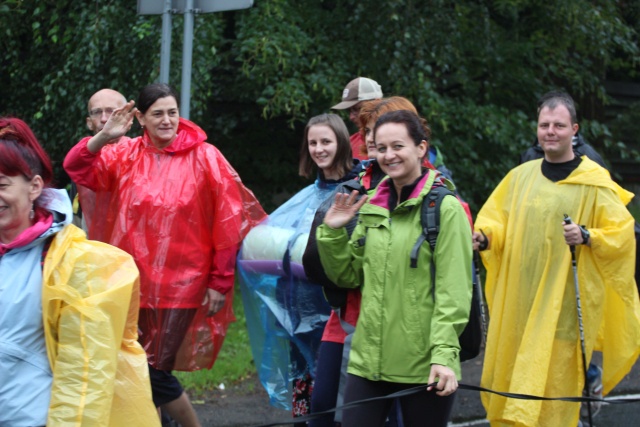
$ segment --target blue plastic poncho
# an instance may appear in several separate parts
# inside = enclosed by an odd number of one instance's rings
[[[304,188],[270,215],[266,221],[251,230],[243,242],[237,264],[238,272],[252,352],[261,383],[269,394],[271,406],[291,410],[292,380],[309,373],[314,376],[316,355],[325,325],[331,310],[322,293],[322,287],[307,281],[302,264],[302,258],[315,212],[321,203],[333,194],[337,184],[316,180],[315,184]]]

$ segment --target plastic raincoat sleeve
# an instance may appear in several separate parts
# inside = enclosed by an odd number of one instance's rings
[[[92,172],[92,167],[99,158],[98,154],[90,153],[87,147],[87,144],[91,137],[85,137],[78,142],[66,155],[63,163],[63,167],[73,181],[86,187],[95,192],[98,184],[95,176]]]
[[[226,294],[233,289],[235,274],[236,256],[238,251],[239,245],[234,245],[231,247],[215,251],[213,257],[213,270],[210,274],[208,288],[213,289],[223,294]]]
[[[214,190],[215,203],[214,222],[212,233],[215,250],[230,248],[240,244],[249,231],[267,217],[259,202],[250,190],[245,187],[238,174],[216,147],[210,145],[206,151],[206,161],[208,165],[208,175],[211,181],[211,186]]]
[[[43,313],[46,343],[53,374],[53,382],[47,426],[70,425],[115,426],[123,424],[147,426],[159,425],[158,417],[151,399],[145,353],[136,341],[137,331],[131,321],[137,320],[136,308],[132,311],[130,307],[133,292],[138,288],[138,271],[130,256],[106,244],[84,240],[84,233],[72,226],[67,226],[53,241],[46,260],[43,275]],[[120,396],[114,401],[114,394]]]
[[[506,203],[503,197],[509,193],[509,187],[507,178],[504,178],[494,190],[481,209],[482,215],[479,212],[475,225],[475,230],[479,232],[481,231],[488,237],[490,244],[490,250],[481,251],[482,258],[487,272],[487,277],[485,285],[485,296],[487,301],[487,305],[491,307],[493,300],[493,287],[488,283],[495,283],[495,276],[497,273],[497,267],[501,264],[504,241],[504,228],[507,223],[507,216],[501,207]]]
[[[237,173],[220,152],[214,147],[207,151],[206,159],[210,172],[211,186],[214,190],[215,204],[214,216],[215,220],[212,232],[214,245],[213,254],[213,269],[210,275],[208,287],[225,294],[233,288],[236,257],[240,244],[251,228],[266,218],[266,214],[255,197],[242,183]]]

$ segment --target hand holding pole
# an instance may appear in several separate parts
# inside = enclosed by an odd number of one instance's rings
[[[577,264],[575,250],[575,245],[570,245],[575,290],[578,321],[579,331],[581,346],[583,368],[585,385],[584,384],[585,395],[590,398],[590,392],[587,381],[587,373],[586,350],[583,321],[581,303],[577,269]],[[592,416],[591,402],[587,402],[589,425],[593,427]],[[566,214],[564,214],[564,222],[566,225],[573,224],[571,218]]]

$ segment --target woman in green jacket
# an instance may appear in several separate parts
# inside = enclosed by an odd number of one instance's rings
[[[417,268],[410,268],[410,251],[422,233],[420,215],[422,201],[434,185],[445,185],[438,172],[421,168],[422,161],[428,150],[429,130],[413,112],[395,111],[382,115],[376,123],[374,130],[378,164],[389,177],[381,182],[369,200],[365,196],[356,203],[356,194],[337,194],[334,203],[317,232],[317,241],[322,263],[328,278],[341,287],[356,287],[362,284],[362,306],[351,349],[344,403],[385,395],[422,384],[435,384],[421,392],[400,398],[405,426],[447,426],[460,376],[459,336],[468,320],[471,297],[471,230],[461,203],[454,197],[445,197],[440,208],[441,226],[434,254],[427,243],[420,247]],[[345,410],[343,414],[343,427],[360,426],[382,426],[392,401],[387,399],[383,404],[376,402]],[[350,239],[344,227],[359,211],[358,224]],[[436,268],[437,287],[431,281],[432,257]]]

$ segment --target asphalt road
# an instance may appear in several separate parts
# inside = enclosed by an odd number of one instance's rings
[[[256,426],[290,419],[289,412],[269,406],[267,396],[256,378],[252,377],[223,391],[217,390],[200,397],[194,397],[194,406],[204,427],[243,427]],[[453,412],[451,427],[477,426],[481,427],[489,425],[485,418],[486,414],[480,402],[479,392],[460,390]],[[640,426],[640,403],[629,403],[627,404],[605,405],[594,420],[594,427],[617,427]],[[609,397],[625,397],[640,398],[640,362],[637,362],[633,369],[613,391]],[[479,386],[482,367],[482,354],[477,359],[463,363],[463,383]]]

